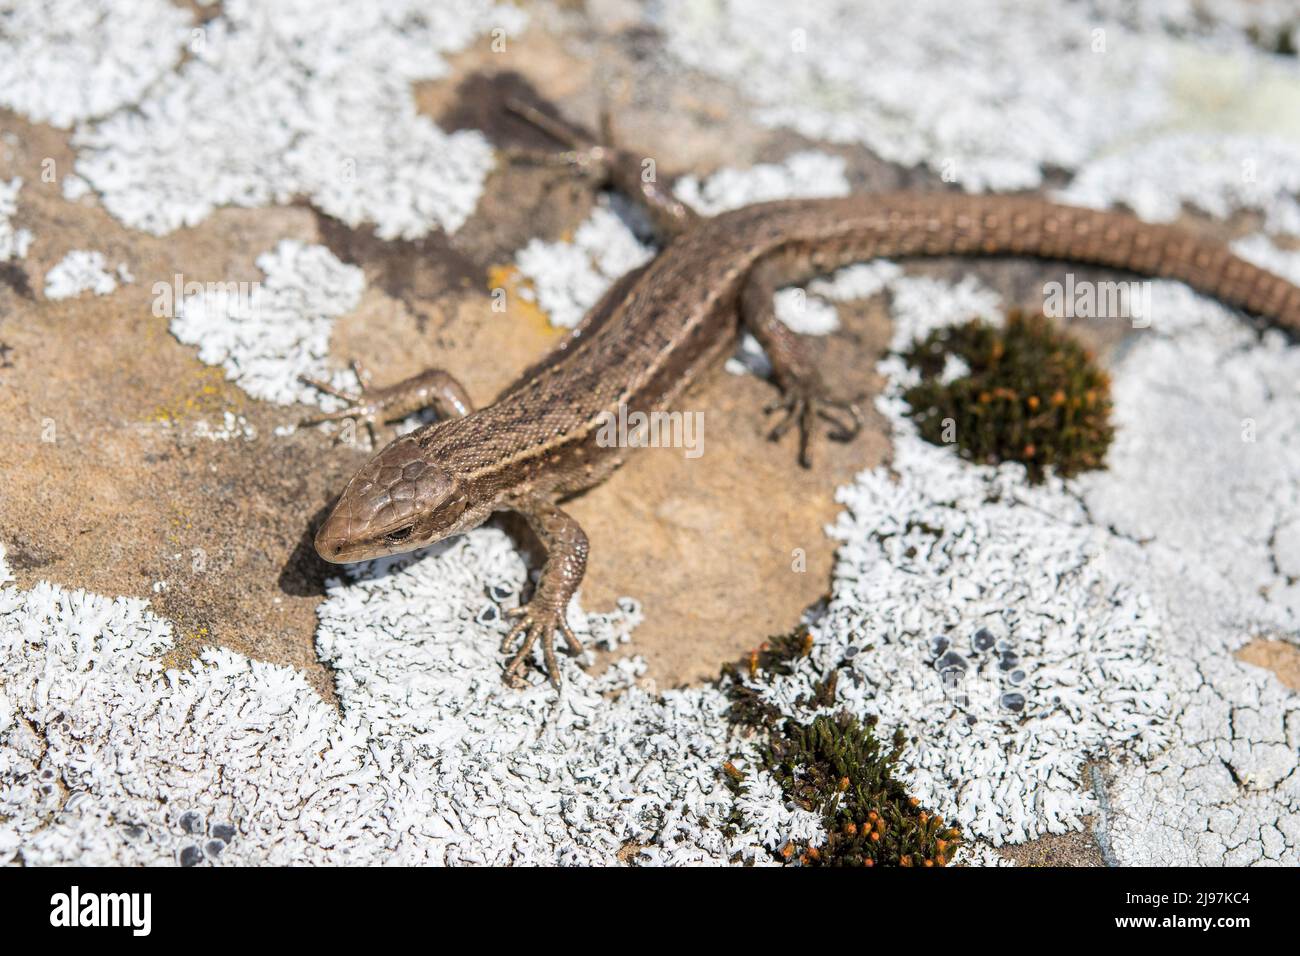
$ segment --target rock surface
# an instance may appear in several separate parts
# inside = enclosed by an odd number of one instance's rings
[[[262,23],[246,4],[229,0],[223,8],[163,5],[177,32],[108,93],[47,98],[38,86],[14,87],[0,109],[0,187],[19,179],[11,214],[0,206],[0,530],[15,588],[27,592],[42,583],[143,600],[175,629],[162,664],[182,668],[214,648],[293,670],[331,707],[340,707],[340,685],[319,647],[318,616],[333,571],[310,550],[313,527],[368,451],[363,440],[339,443],[332,431],[291,427],[314,408],[259,400],[173,333],[185,283],[267,283],[260,257],[291,239],[360,270],[357,304],[329,321],[327,364],[340,376],[355,358],[386,383],[435,365],[454,371],[482,405],[564,334],[552,324],[518,258],[530,241],[568,245],[600,204],[585,184],[561,171],[508,164],[488,147],[548,145],[500,107],[509,94],[535,95],[591,127],[606,104],[620,143],[654,158],[663,172],[699,176],[781,162],[806,149],[837,160],[852,191],[954,188],[944,160],[955,160],[960,188],[1057,188],[1076,202],[1123,203],[1231,241],[1266,233],[1277,256],[1300,246],[1293,180],[1300,128],[1273,128],[1276,117],[1300,115],[1300,73],[1293,57],[1265,55],[1226,14],[1189,39],[1185,22],[1149,22],[1102,4],[1074,3],[1023,76],[1069,47],[1062,74],[1090,77],[1082,90],[968,88],[969,129],[932,128],[923,105],[949,88],[938,80],[912,103],[897,86],[940,41],[909,19],[895,26],[908,34],[879,73],[796,59],[798,103],[771,75],[803,28],[758,1],[708,4],[698,20],[671,2],[654,18],[618,1],[518,10],[477,3],[473,29],[433,53],[381,74],[375,59],[395,25],[369,22],[374,49],[325,32],[317,67],[361,78],[357,103],[327,101],[324,116],[277,114],[303,108],[297,76],[269,82],[244,137],[298,130],[319,152],[280,167],[207,168],[221,144],[188,150],[206,131],[188,126],[153,153],[117,124],[134,103],[161,124],[214,83],[238,100],[238,52],[224,25],[243,17],[276,36],[294,33],[292,10]],[[646,451],[571,506],[593,546],[582,606],[615,615],[619,597],[634,596],[644,616],[627,646],[600,652],[596,671],[630,651],[646,661],[637,678],[646,687],[696,686],[830,595],[837,542],[823,532],[844,509],[834,492],[864,470],[890,466],[894,440],[887,415],[876,410],[855,443],[821,445],[815,469],[799,469],[791,442],[766,442],[761,409],[775,392],[762,378],[720,371],[689,393],[684,406],[706,413],[706,454],[693,460],[672,449]],[[1221,740],[1206,706],[1165,715],[1189,749],[1227,749],[1269,781],[1242,785],[1242,806],[1274,830],[1224,836],[1214,847],[1241,862],[1293,859],[1300,845],[1285,756],[1259,756],[1266,747],[1295,746],[1297,631],[1293,542],[1279,540],[1272,617],[1248,607],[1227,628],[1258,622],[1262,632],[1229,641],[1263,690],[1258,740]],[[899,290],[835,303],[839,328],[812,343],[833,392],[872,398],[883,390]],[[1003,307],[1040,308],[1044,283],[1062,276],[1060,263],[937,261],[905,268],[949,291],[970,275]],[[1124,861],[1216,862],[1209,844],[1183,851],[1173,820],[1157,838],[1128,823],[1115,827]],[[1115,821],[1094,813],[1065,835],[1015,851],[1019,863],[1101,861],[1088,834]],[[374,95],[388,150],[371,156],[322,132]],[[1081,320],[1073,330],[1113,366],[1144,340],[1142,331]],[[977,52],[981,38],[954,34],[975,72],[1031,34],[1011,3],[987,2],[1012,23],[997,50]],[[1111,32],[1114,72],[1094,71],[1068,30],[1100,22]],[[874,21],[851,4],[819,2],[808,21],[866,38]],[[1091,506],[1137,536],[1144,530],[1122,490],[1084,487]],[[1155,140],[1172,156],[1211,144],[1175,185],[1161,185],[1161,166],[1143,162]],[[139,28],[128,16],[98,55],[63,40],[76,55],[109,63]],[[1036,136],[1020,143],[988,112],[1005,97]],[[1088,136],[1066,144],[1047,118],[1062,104]],[[1183,801],[1231,799],[1232,780],[1177,791]],[[1258,417],[1294,429],[1294,396],[1281,396]],[[908,135],[889,147],[872,121],[893,109]],[[1135,90],[1132,107],[1105,127],[1116,84]],[[983,831],[1025,838],[1043,827],[1004,821]],[[1231,659],[1233,651],[1217,645],[1196,648],[1196,661]],[[1120,789],[1135,806],[1150,783],[1130,779]],[[1277,513],[1296,529],[1294,485]],[[1228,173],[1253,160],[1253,177],[1234,187]],[[745,46],[758,23],[777,45]],[[435,156],[397,148],[412,134]],[[1198,66],[1217,65],[1220,84],[1198,79]],[[1146,43],[1147,57],[1128,57],[1123,41]],[[1080,280],[1116,278],[1099,270],[1071,269]],[[1178,777],[1178,739],[1162,775]],[[1081,805],[1093,800],[1091,783],[1077,780]],[[314,169],[338,162],[338,181]],[[803,41],[831,42],[818,26]]]

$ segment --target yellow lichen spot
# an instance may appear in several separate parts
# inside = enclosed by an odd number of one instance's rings
[[[522,289],[532,289],[532,283],[512,264],[491,266],[488,271],[487,286],[489,294],[494,294],[498,290],[504,290],[509,313],[516,318],[521,318],[549,336],[559,338],[568,331],[552,325],[548,316],[535,300],[519,294]]]

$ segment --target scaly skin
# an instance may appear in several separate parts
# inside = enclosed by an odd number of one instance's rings
[[[499,510],[522,512],[548,551],[547,561],[532,601],[518,609],[502,650],[523,638],[505,673],[507,683],[520,684],[533,647],[540,640],[552,682],[560,683],[552,645],[558,630],[575,653],[579,646],[564,615],[586,569],[587,537],[556,502],[598,483],[623,461],[627,449],[602,446],[596,439],[606,415],[670,410],[685,388],[732,354],[742,323],[751,329],[769,354],[787,415],[774,434],[798,423],[801,459],[808,464],[808,442],[816,416],[838,424],[832,437],[851,438],[860,420],[854,407],[828,399],[798,339],[771,313],[775,289],[854,262],[878,258],[949,255],[1018,255],[1078,261],[1179,280],[1228,304],[1272,319],[1293,334],[1300,333],[1300,288],[1241,259],[1222,246],[1179,228],[1148,224],[1123,214],[1067,207],[1028,197],[937,194],[889,194],[762,203],[702,220],[654,184],[641,181],[639,159],[617,150],[592,146],[546,117],[523,108],[520,112],[576,148],[562,159],[630,193],[648,208],[667,245],[653,262],[621,280],[572,334],[489,406],[470,413],[463,392],[446,373],[425,373],[410,382],[447,417],[391,442],[353,478],[316,536],[316,549],[327,561],[346,562],[409,551],[475,527]],[[385,407],[406,383],[356,399],[362,408]]]

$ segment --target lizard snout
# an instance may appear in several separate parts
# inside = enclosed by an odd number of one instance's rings
[[[354,559],[349,556],[350,546],[352,540],[350,516],[337,504],[315,534],[314,544],[318,555],[325,560],[334,563],[344,563]]]

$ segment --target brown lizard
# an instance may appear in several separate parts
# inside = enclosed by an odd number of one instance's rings
[[[553,684],[560,683],[553,642],[558,630],[574,655],[582,650],[565,614],[584,573],[589,548],[583,530],[558,504],[599,482],[623,462],[628,448],[606,446],[598,437],[611,414],[668,410],[689,385],[732,354],[743,325],[766,350],[781,397],[768,411],[784,410],[773,439],[798,426],[801,463],[809,465],[809,442],[818,417],[832,424],[831,437],[847,441],[862,424],[855,406],[829,398],[800,341],[773,313],[773,292],[850,263],[878,258],[948,255],[1019,255],[1079,261],[1180,280],[1224,302],[1273,319],[1293,334],[1300,333],[1300,288],[1235,256],[1226,247],[1176,227],[1148,224],[1124,214],[1067,207],[1032,197],[938,194],[884,194],[760,203],[708,218],[697,216],[660,184],[643,178],[641,157],[593,142],[531,107],[515,105],[514,110],[571,148],[553,158],[637,199],[660,234],[664,248],[654,260],[620,279],[571,334],[487,407],[473,412],[465,392],[446,371],[434,370],[383,390],[365,386],[335,418],[356,415],[369,424],[403,417],[416,407],[433,406],[441,418],[389,443],[356,474],[315,536],[316,551],[329,562],[353,562],[417,549],[480,525],[496,510],[521,512],[548,552],[532,600],[509,613],[514,621],[502,645],[503,654],[520,641],[504,672],[507,683],[518,684],[538,641]]]

